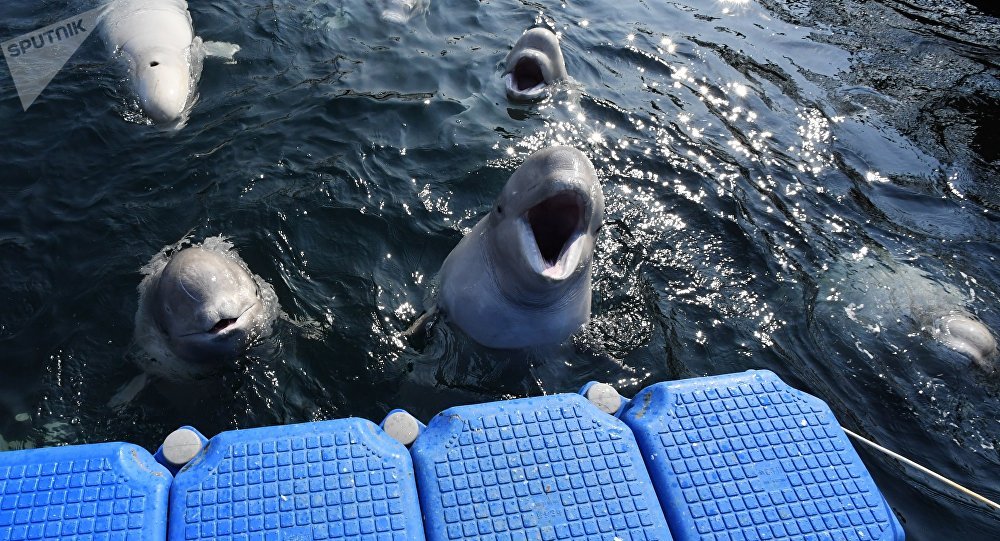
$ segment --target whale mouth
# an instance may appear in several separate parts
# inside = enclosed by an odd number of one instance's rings
[[[566,190],[551,196],[530,208],[524,215],[522,220],[524,244],[528,244],[529,260],[536,271],[545,276],[555,279],[567,278],[574,271],[582,250],[580,243],[584,230],[586,205],[583,196],[576,191]]]
[[[544,97],[546,93],[547,85],[541,63],[538,58],[528,55],[519,59],[512,70],[505,74],[505,83],[508,95],[516,99],[535,100]]]
[[[221,319],[207,332],[214,334],[220,334],[231,326],[235,325],[239,318],[229,318],[227,319]]]
[[[524,92],[534,88],[545,83],[544,76],[539,62],[531,57],[523,57],[517,63],[512,71],[514,85],[516,90]]]
[[[237,316],[233,318],[221,318],[205,333],[218,337],[223,337],[229,334],[239,326],[240,320],[254,308],[258,303],[253,303],[245,309]]]

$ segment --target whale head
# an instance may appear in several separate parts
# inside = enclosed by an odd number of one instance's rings
[[[979,366],[989,370],[998,353],[996,340],[987,326],[967,313],[957,310],[951,310],[937,316],[934,320],[930,330],[932,337],[951,349],[963,354]]]
[[[186,110],[191,92],[191,70],[186,55],[164,49],[157,49],[143,53],[141,58],[133,59],[134,73],[133,83],[143,111],[156,123],[168,123],[180,120]]]
[[[163,269],[154,287],[152,301],[152,315],[157,326],[164,335],[171,351],[180,358],[194,362],[205,362],[234,359],[245,351],[252,337],[260,333],[258,326],[263,307],[258,286],[248,271],[236,261],[217,252],[198,247],[190,247],[175,254]]]
[[[500,283],[512,292],[544,292],[589,274],[597,233],[603,221],[604,205],[603,193],[592,164],[582,152],[572,147],[557,146],[541,150],[530,156],[510,177],[489,216],[492,226],[491,249],[498,259],[505,261],[504,273],[498,273]]]
[[[546,28],[536,27],[525,32],[518,40],[506,58],[503,76],[507,95],[509,99],[523,101],[533,101],[541,99],[548,95],[550,85],[568,77],[557,34]]]

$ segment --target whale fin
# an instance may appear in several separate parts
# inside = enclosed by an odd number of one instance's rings
[[[120,389],[109,399],[108,406],[110,408],[116,410],[130,402],[146,387],[150,377],[144,372],[134,378],[128,383]]]
[[[225,42],[203,41],[202,46],[204,53],[206,57],[223,59],[228,63],[232,64],[236,63],[235,56],[241,49],[239,45]]]
[[[423,349],[431,330],[436,323],[440,312],[436,304],[419,316],[401,335],[410,345],[419,351]]]

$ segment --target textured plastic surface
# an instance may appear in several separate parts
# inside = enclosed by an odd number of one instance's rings
[[[411,448],[429,540],[475,539],[485,541],[561,540],[565,539],[611,541],[672,540],[632,433],[621,421],[600,411],[577,393],[452,408],[434,417]]]
[[[171,489],[169,535],[170,540],[300,540],[357,539],[369,541],[420,540],[424,538],[411,460],[406,448],[390,438],[371,422],[359,418],[223,432],[210,440],[206,449],[179,472]]]
[[[172,475],[145,450],[128,443],[106,443],[0,453],[0,540],[55,539],[126,541],[153,541],[165,539],[168,493]]]
[[[641,447],[673,533],[678,540],[903,540],[904,532],[826,403],[789,387],[770,371],[750,372],[656,384],[638,393],[621,417],[632,428]]]

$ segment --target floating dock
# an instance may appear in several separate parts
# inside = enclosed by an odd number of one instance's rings
[[[580,540],[606,541],[903,540],[904,532],[826,403],[787,386],[770,371],[749,372],[655,384],[626,401],[607,386],[589,385],[580,392],[450,408],[424,426],[401,410],[392,412],[380,426],[358,418],[223,432],[208,440],[187,426],[170,435],[156,455],[128,443],[109,443],[0,453],[0,541],[48,539],[113,540],[199,540],[294,541],[356,539],[369,541],[442,540],[529,541]]]

